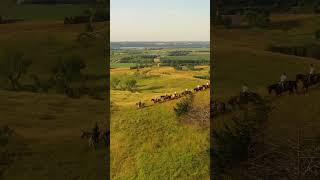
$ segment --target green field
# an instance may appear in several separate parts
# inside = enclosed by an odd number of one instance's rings
[[[144,72],[148,75],[141,77],[137,77],[137,88],[134,92],[114,89],[111,89],[111,101],[113,105],[111,117],[111,179],[209,179],[209,135],[208,116],[206,120],[206,125],[200,125],[199,120],[193,117],[198,116],[202,113],[209,115],[209,105],[210,91],[206,90],[195,95],[194,100],[192,104],[193,110],[181,117],[176,117],[173,108],[179,100],[174,100],[158,104],[153,104],[150,99],[167,93],[181,92],[188,87],[190,89],[195,87],[199,84],[205,84],[208,80],[197,79],[192,76],[199,75],[208,74],[208,66],[199,66],[200,70],[176,70],[172,67],[165,66],[161,67],[152,66],[147,68],[140,69],[139,72],[143,74]],[[134,77],[138,70],[130,70],[129,68],[122,67],[120,68],[111,69],[111,79],[118,77],[125,76]],[[146,103],[146,107],[138,110],[135,105],[140,100]],[[180,49],[163,49],[158,54],[167,54],[165,52]],[[126,53],[116,52],[120,55]],[[205,55],[208,59],[209,54]]]
[[[1,75],[0,86],[0,111],[1,117],[0,128],[7,126],[14,130],[14,134],[7,139],[0,136],[0,179],[105,179],[107,174],[106,151],[102,143],[96,150],[88,146],[88,140],[81,138],[81,130],[88,130],[98,123],[101,129],[105,127],[106,112],[105,91],[106,64],[105,59],[105,38],[101,35],[93,41],[89,47],[85,47],[77,41],[77,36],[85,30],[84,24],[64,26],[63,21],[64,15],[81,15],[86,6],[60,6],[24,5],[12,9],[10,17],[24,18],[26,21],[16,23],[0,25],[0,37],[1,41],[0,56],[0,63],[5,61],[9,52],[22,52],[32,63],[26,74],[21,79],[21,84],[26,85],[33,83],[30,75],[36,75],[42,80],[48,80],[52,75],[52,66],[59,60],[74,56],[80,57],[87,66],[81,71],[90,78],[86,83],[87,88],[99,89],[91,95],[85,95],[80,98],[71,98],[61,93],[56,93],[55,89],[49,89],[48,93],[43,92],[37,93],[26,91],[18,91],[6,90],[7,82]],[[108,33],[108,23],[94,23],[94,29]]]
[[[215,99],[226,101],[230,97],[239,94],[242,84],[246,82],[251,90],[258,93],[270,101],[273,108],[266,123],[264,132],[266,136],[266,143],[273,143],[280,139],[295,139],[297,136],[298,128],[306,128],[307,132],[310,125],[319,126],[319,104],[318,102],[320,89],[316,87],[311,88],[309,93],[305,94],[299,83],[299,93],[293,95],[285,94],[279,98],[274,95],[269,95],[267,91],[267,86],[278,82],[281,74],[287,72],[289,80],[295,80],[295,75],[299,73],[308,73],[310,64],[314,63],[318,70],[320,66],[320,61],[316,59],[288,55],[266,51],[271,44],[295,44],[302,45],[308,43],[318,43],[319,41],[314,39],[314,32],[320,28],[320,20],[319,15],[309,14],[272,14],[271,23],[284,24],[291,20],[300,25],[291,28],[287,31],[275,28],[258,29],[250,28],[232,28],[216,27],[211,34],[215,37],[215,47],[213,51],[215,56],[214,62],[215,70],[214,68]],[[229,114],[216,117],[213,125],[217,131],[221,130],[225,123],[228,123],[232,116],[237,114]],[[232,177],[237,176],[241,173],[238,166],[233,166],[234,171],[229,169],[226,174]],[[315,135],[319,134],[319,130],[315,130],[310,134]],[[284,143],[280,145],[288,148],[288,144]]]

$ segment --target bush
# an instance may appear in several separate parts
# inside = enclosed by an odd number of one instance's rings
[[[183,99],[175,105],[177,106],[175,108],[174,106],[174,111],[177,117],[179,117],[184,114],[188,112],[190,110],[192,103],[193,99],[193,95],[191,95]]]
[[[125,81],[126,89],[130,91],[134,91],[135,90],[137,86],[136,87],[137,81],[134,79],[128,79]]]
[[[77,94],[78,92],[82,92],[82,90],[79,90],[84,88],[85,78],[81,71],[86,67],[86,65],[83,59],[78,56],[74,55],[68,57],[63,60],[55,62],[51,69],[52,76],[52,80],[54,83],[58,93],[64,93],[69,96],[73,96],[73,94]]]
[[[120,83],[120,79],[116,77],[112,77],[110,80],[111,88],[113,89],[117,89],[118,88]]]
[[[128,75],[124,75],[121,77],[112,77],[110,81],[111,85],[111,88],[117,90],[121,90],[125,91],[126,90],[131,91],[135,91],[137,88],[137,82],[135,78],[127,76]]]

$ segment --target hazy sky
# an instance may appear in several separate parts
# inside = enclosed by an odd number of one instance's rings
[[[111,0],[111,41],[210,41],[210,0]]]

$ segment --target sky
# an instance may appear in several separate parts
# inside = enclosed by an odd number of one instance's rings
[[[126,41],[210,41],[210,0],[111,0],[110,12],[111,36],[111,42]]]

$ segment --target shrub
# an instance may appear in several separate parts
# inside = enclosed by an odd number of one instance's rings
[[[83,59],[78,56],[74,55],[68,57],[63,60],[55,62],[51,69],[52,76],[52,80],[57,88],[57,92],[64,93],[69,96],[72,96],[73,94],[77,94],[78,90],[80,92],[84,87],[85,77],[82,73],[81,71],[86,67],[86,65]]]
[[[110,80],[111,88],[113,89],[117,89],[118,88],[120,83],[120,79],[116,77],[112,77]]]
[[[126,91],[125,90],[131,91],[135,91],[137,88],[137,82],[135,78],[127,75],[124,75],[120,77],[112,77],[110,81],[112,90],[113,89]]]
[[[192,104],[193,98],[193,96],[191,95],[183,99],[175,105],[177,106],[175,108],[174,106],[174,111],[177,117],[179,117],[184,114],[188,112],[190,109]]]
[[[126,89],[130,91],[134,91],[135,90],[137,86],[136,87],[137,81],[134,79],[128,79],[125,81],[126,87]]]

